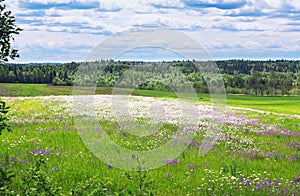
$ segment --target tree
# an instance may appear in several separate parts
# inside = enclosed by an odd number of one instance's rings
[[[15,25],[15,19],[11,11],[7,11],[5,5],[0,4],[0,63],[2,63],[7,62],[9,58],[14,59],[18,57],[19,57],[18,50],[12,48],[11,45],[12,41],[14,41],[13,33],[14,34],[19,34],[19,32],[23,30]],[[0,0],[0,3],[4,2],[4,0]]]
[[[276,92],[278,84],[278,77],[276,73],[274,73],[276,72],[272,70],[269,76],[269,83],[268,83],[273,92],[273,96],[276,96]]]
[[[19,34],[19,32],[23,29],[21,29],[15,24],[15,20],[13,15],[11,11],[7,11],[5,5],[0,4],[0,64],[1,64],[8,61],[8,58],[14,59],[18,57],[19,57],[18,50],[11,48],[11,42],[15,40],[14,39],[13,34]],[[6,106],[5,102],[0,100],[0,136],[2,133],[2,131],[6,130],[10,131],[11,129],[7,122],[9,120],[6,115],[8,111],[9,107]],[[13,72],[9,74],[12,76],[16,76],[14,72]],[[0,0],[0,3],[4,2],[4,0]]]
[[[255,91],[256,97],[258,94],[258,90],[259,90],[262,77],[261,73],[256,71],[253,71],[251,75],[250,81],[249,82],[249,86],[253,88]]]
[[[282,97],[285,93],[286,94],[290,95],[290,90],[292,89],[293,83],[293,79],[292,81],[291,77],[287,76],[284,80],[281,81],[281,83]]]

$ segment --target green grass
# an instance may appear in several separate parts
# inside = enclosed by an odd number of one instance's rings
[[[53,86],[45,84],[0,84],[0,96],[9,96],[13,97],[20,96],[41,96],[60,95],[72,95],[72,93],[73,87],[55,86]]]
[[[226,98],[227,105],[262,110],[279,113],[300,115],[300,96],[280,96],[276,97],[270,96],[269,97],[238,95],[227,95]],[[0,84],[0,96],[38,96],[61,95],[72,95],[73,91],[73,87],[59,86],[54,86],[43,84]],[[145,96],[155,97],[172,98],[177,98],[177,96],[174,92],[164,91],[140,90],[136,89],[132,92],[130,92],[130,89],[122,89],[126,92],[132,93],[132,95]],[[111,94],[113,90],[112,88],[97,88],[96,94]],[[198,100],[205,102],[209,102],[211,98],[209,94],[197,94]],[[81,91],[84,93],[84,90]],[[182,95],[185,96],[185,94]]]
[[[147,195],[247,195],[269,195],[274,189],[274,195],[278,195],[281,189],[287,191],[287,195],[291,195],[300,189],[300,183],[291,183],[300,173],[300,157],[299,150],[286,147],[292,142],[300,143],[300,137],[286,136],[279,134],[267,136],[255,133],[259,130],[259,125],[239,124],[231,124],[224,126],[221,134],[228,139],[217,141],[213,149],[203,156],[200,156],[199,151],[195,146],[191,146],[182,154],[176,158],[177,164],[166,165],[157,169],[144,172],[125,171],[114,167],[109,168],[107,163],[100,161],[90,150],[86,148],[78,132],[74,119],[71,115],[69,107],[59,100],[54,100],[38,98],[4,98],[11,107],[9,115],[13,129],[12,133],[5,132],[0,137],[0,154],[1,166],[7,156],[9,168],[19,177],[12,181],[10,188],[21,195],[25,191],[29,191],[29,195],[42,194],[43,190],[37,188],[43,188],[42,180],[47,177],[50,185],[59,189],[59,193],[70,196],[72,191],[79,195],[87,195],[98,190],[98,195],[139,195],[143,193]],[[132,135],[127,136],[117,128],[118,122],[111,120],[104,120],[98,122],[113,141],[122,146],[134,149],[147,147],[152,140],[157,141],[150,144],[161,144],[162,140],[156,140],[156,136],[144,138],[137,138]],[[288,129],[293,132],[300,133],[299,126],[300,120],[286,117],[280,117],[271,114],[267,115],[254,112],[245,112],[233,110],[235,116],[257,121],[266,126],[272,126],[274,130]],[[176,125],[164,125],[159,136],[169,140],[170,132]],[[46,161],[41,171],[31,172],[41,157]],[[261,190],[254,189],[258,183],[266,183],[265,178],[272,181],[271,189],[265,184]],[[199,131],[194,137],[194,143],[201,144],[203,137],[203,132]],[[47,150],[52,153],[41,156],[31,152],[38,149]],[[239,178],[251,180],[251,186],[241,186]],[[27,185],[21,179],[34,176]],[[298,159],[290,160],[293,155],[298,153]],[[275,186],[275,179],[280,180],[281,185]],[[265,153],[274,151],[273,155],[266,155]],[[253,157],[251,149],[256,149]],[[245,151],[245,156],[237,154]],[[139,147],[136,141],[141,144]]]
[[[258,96],[238,95],[226,95],[226,104],[232,106],[248,108],[273,112],[285,114],[293,114],[300,115],[300,96]],[[176,94],[172,92],[153,91],[149,90],[135,90],[133,95],[145,96],[156,97],[160,97],[177,98]],[[199,101],[209,102],[211,98],[210,94],[202,94],[198,93],[197,96]]]
[[[280,113],[287,114],[295,114],[300,115],[300,96],[289,96],[269,97],[251,96],[235,95],[228,95],[227,98],[227,104],[229,105],[256,109],[263,110]]]

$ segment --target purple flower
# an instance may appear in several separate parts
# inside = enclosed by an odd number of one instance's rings
[[[296,183],[300,183],[300,178],[296,178],[291,182]]]
[[[96,131],[101,131],[103,129],[101,127],[97,126],[95,128]]]
[[[24,159],[22,159],[21,163],[25,165],[29,164],[28,163],[28,161]]]
[[[265,180],[265,186],[268,187],[271,185],[272,181],[270,180]]]
[[[247,180],[246,184],[247,186],[251,186],[251,182]]]
[[[257,190],[261,190],[261,184],[262,186],[261,181],[259,184],[258,182],[255,186],[256,191]]]
[[[11,157],[9,157],[8,160],[9,163],[13,162],[13,158]]]
[[[166,173],[165,176],[167,178],[171,177],[170,176],[170,173]]]
[[[187,166],[192,169],[196,169],[198,167],[196,165],[190,164]]]
[[[288,148],[300,150],[300,144],[296,142],[290,142],[290,144],[286,145]]]
[[[167,160],[166,165],[177,165],[178,163],[176,159],[172,159],[174,160]]]
[[[109,162],[107,165],[110,170],[112,167],[112,166]]]
[[[300,156],[296,153],[295,153],[290,157],[288,159],[293,161],[298,160],[300,160]]]
[[[200,148],[201,145],[196,143],[195,141],[192,141],[189,146],[192,147],[193,146],[197,148]]]
[[[243,183],[243,178],[239,178],[240,183]]]
[[[175,165],[178,163],[176,159],[175,159],[171,162]]]
[[[240,178],[240,180],[239,178],[240,184],[241,182],[244,187],[247,186],[251,186],[252,183],[247,179],[245,183],[243,179],[244,178]]]
[[[35,149],[33,150],[32,151],[33,154],[42,155],[50,155],[53,153],[51,152],[50,152],[47,150],[36,149],[35,151]]]
[[[286,191],[287,193],[286,189],[281,189],[279,193],[282,193],[280,194],[285,195]]]
[[[277,187],[279,185],[280,181],[276,179],[275,182],[275,186]]]
[[[211,142],[206,140],[205,139],[202,143],[202,146],[201,144],[200,149],[206,151],[204,150],[208,150],[212,148],[213,148],[213,146]]]

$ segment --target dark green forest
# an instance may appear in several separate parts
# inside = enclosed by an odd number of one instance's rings
[[[162,62],[164,65],[163,71],[159,69],[158,63],[140,62],[116,61],[110,61],[93,62],[94,67],[102,72],[95,72],[96,76],[92,74],[84,77],[81,82],[87,83],[87,81],[91,83],[96,81],[98,87],[113,87],[117,85],[118,87],[143,89],[152,90],[168,90],[189,91],[185,87],[188,82],[198,93],[209,93],[208,85],[210,82],[219,83],[218,79],[207,73],[205,69],[201,70],[196,66],[197,62],[193,61],[184,61]],[[215,62],[222,77],[227,93],[255,95],[259,96],[296,95],[300,94],[300,60],[272,60],[264,61],[242,60],[220,60]],[[88,65],[87,63],[71,62],[72,63],[54,64],[4,64],[0,65],[0,83],[27,83],[71,86],[74,84],[76,73],[81,65]],[[142,72],[131,67],[138,65],[144,67]],[[158,80],[154,81],[147,80],[156,76],[159,75]],[[183,81],[182,77],[178,77],[182,73],[188,81]],[[213,62],[201,62],[201,65],[209,64]],[[157,70],[153,70],[153,65],[157,67]],[[214,69],[213,73],[217,73]]]

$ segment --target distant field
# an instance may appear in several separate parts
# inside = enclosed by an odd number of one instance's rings
[[[2,84],[4,83],[0,84],[0,96],[13,96],[11,97],[18,96],[40,96],[59,95],[71,95],[72,93],[73,88],[71,87],[57,86],[53,86],[45,84]]]
[[[229,105],[243,107],[251,108],[256,109],[268,111],[280,113],[291,114],[295,114],[300,115],[300,96],[296,96],[272,97],[262,97],[235,95],[228,95],[227,98],[227,104]]]
[[[291,114],[295,114],[300,115],[300,96],[290,96],[266,97],[256,96],[234,95],[227,95],[227,105],[240,107],[251,108],[261,110],[269,111],[279,113]],[[0,84],[0,96],[38,96],[61,95],[72,95],[73,90],[73,86],[53,86],[45,84]],[[144,96],[159,97],[174,98],[178,98],[174,92],[169,92],[146,90],[133,90],[132,95]],[[112,94],[112,88],[97,88],[96,94]],[[197,94],[199,101],[210,101],[210,94]],[[124,91],[128,91],[128,89],[124,89]]]

